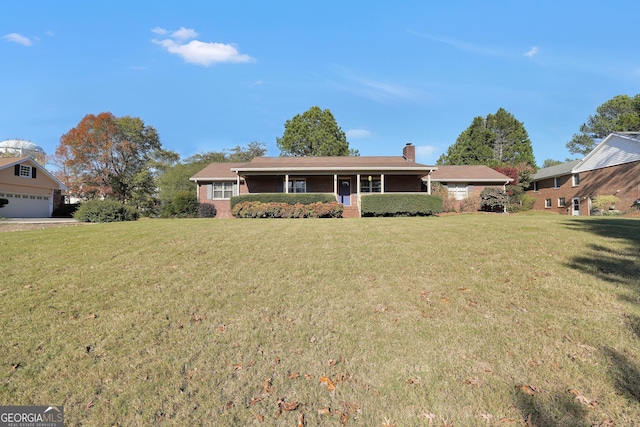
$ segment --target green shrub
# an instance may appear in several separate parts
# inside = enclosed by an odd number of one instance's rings
[[[166,217],[195,217],[198,213],[199,205],[196,194],[190,191],[178,191],[173,196],[162,208],[161,216]]]
[[[592,200],[592,205],[593,209],[598,210],[604,213],[610,210],[615,210],[615,206],[620,200],[619,198],[613,195],[598,195]]]
[[[217,210],[214,204],[210,203],[200,203],[198,207],[198,216],[201,218],[215,218],[217,213]]]
[[[337,218],[342,217],[343,209],[343,205],[334,201],[328,203],[318,202],[307,204],[303,204],[299,203],[295,204],[272,202],[265,203],[256,201],[245,201],[234,206],[231,210],[233,216],[239,218]]]
[[[492,212],[503,212],[509,201],[509,197],[507,193],[503,190],[499,188],[495,187],[488,187],[483,189],[480,195],[481,201],[481,209],[485,211]]]
[[[139,219],[139,213],[137,209],[131,206],[126,205],[116,200],[110,199],[105,200],[92,200],[81,204],[74,214],[75,219],[82,222],[107,222],[130,221]]]
[[[441,197],[427,194],[370,194],[362,196],[361,207],[362,217],[387,216],[423,216],[434,215],[442,212],[443,206],[443,201]]]
[[[235,196],[231,198],[230,203],[232,209],[237,204],[248,202],[255,202],[268,203],[272,202],[281,203],[286,203],[291,205],[300,204],[306,205],[319,202],[326,203],[336,202],[336,198],[333,194],[323,193],[262,193],[258,194],[247,194]]]

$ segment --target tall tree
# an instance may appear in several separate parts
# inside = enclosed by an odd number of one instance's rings
[[[531,142],[523,123],[517,120],[513,115],[501,107],[494,115],[490,114],[484,118],[480,116],[474,118],[470,127],[463,131],[452,146],[439,158],[437,163],[443,165],[471,165],[484,164],[492,166],[527,164],[534,166],[535,162]]]
[[[283,156],[355,156],[359,155],[358,151],[350,149],[345,133],[338,125],[333,115],[329,109],[322,110],[317,106],[313,106],[309,110],[290,119],[285,122],[285,130],[283,136],[276,138],[276,142]]]
[[[596,110],[596,114],[588,118],[587,122],[581,125],[579,129],[579,133],[574,134],[571,140],[566,143],[566,147],[571,154],[586,155],[596,147],[596,141],[604,138],[613,132],[619,132],[640,131],[640,93],[632,97],[625,95],[618,95],[599,106]]]
[[[161,149],[158,133],[152,126],[146,126],[140,118],[127,116],[118,118],[107,111],[96,116],[91,114],[85,116],[78,125],[62,136],[55,152],[55,163],[61,167],[59,176],[70,189],[72,194],[85,199],[97,197],[114,197],[125,202],[130,201],[136,188],[141,188],[140,181],[141,173],[147,169],[154,153]],[[149,184],[146,188],[153,188]]]

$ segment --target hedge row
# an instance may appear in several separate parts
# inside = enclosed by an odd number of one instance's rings
[[[333,194],[319,193],[262,193],[258,194],[248,194],[231,197],[230,203],[232,209],[236,204],[240,204],[246,202],[253,202],[270,203],[268,202],[284,203],[292,205],[299,204],[307,205],[320,202],[321,203],[327,203],[336,202],[336,198]]]
[[[303,204],[299,203],[295,204],[272,202],[267,203],[246,201],[235,205],[231,210],[233,216],[239,218],[337,218],[342,217],[343,209],[343,205],[334,201],[327,203],[319,202],[307,204]]]
[[[73,215],[76,220],[83,222],[107,222],[130,221],[139,219],[139,213],[136,208],[122,203],[116,200],[110,199],[105,200],[93,200],[82,203]]]
[[[443,199],[437,196],[426,194],[388,194],[375,194],[363,195],[361,201],[361,211],[363,217],[390,216],[425,216],[434,215],[442,212],[443,206]]]

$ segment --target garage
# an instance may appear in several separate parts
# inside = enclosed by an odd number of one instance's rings
[[[35,160],[29,157],[18,158],[12,157],[0,157],[0,198],[8,200],[8,204],[0,209],[0,217],[11,218],[36,218],[51,217],[53,209],[61,203],[61,192],[68,189],[60,181]]]
[[[51,215],[50,202],[51,196],[40,196],[24,194],[17,194],[0,192],[0,198],[5,198],[10,202],[0,210],[0,216],[10,218],[14,217],[35,218],[49,217]]]

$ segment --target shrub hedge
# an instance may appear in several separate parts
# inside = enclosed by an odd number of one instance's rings
[[[116,200],[110,199],[104,200],[92,200],[81,204],[74,214],[75,219],[82,222],[108,222],[131,221],[139,219],[139,213],[137,209],[131,206],[126,205]]]
[[[333,194],[323,193],[263,193],[259,194],[245,194],[231,197],[230,204],[232,209],[236,204],[240,204],[246,202],[255,202],[268,203],[273,202],[291,204],[289,205],[301,204],[306,205],[320,202],[321,203],[327,203],[336,202],[336,198]]]
[[[328,203],[318,202],[306,204],[298,203],[294,204],[275,202],[271,202],[265,203],[257,201],[247,201],[234,205],[231,212],[234,217],[241,218],[337,218],[342,217],[344,206],[334,201]]]
[[[214,204],[210,203],[200,203],[198,207],[198,216],[201,218],[215,218],[216,214],[217,214],[217,210]]]
[[[443,206],[443,201],[441,197],[427,194],[370,194],[362,196],[361,207],[362,217],[389,216],[425,216],[434,215],[442,212]]]

